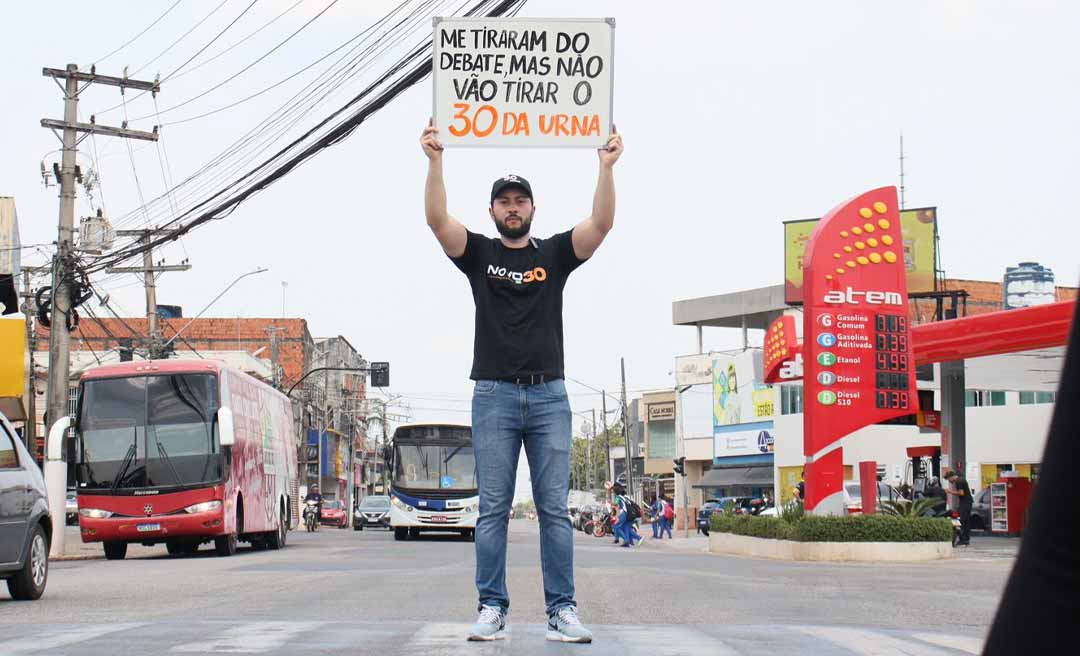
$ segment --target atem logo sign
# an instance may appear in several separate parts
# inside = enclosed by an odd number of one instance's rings
[[[509,280],[517,284],[527,284],[533,282],[543,282],[548,277],[545,268],[539,267],[523,272],[517,272],[509,270],[505,267],[501,267],[494,265],[488,265],[487,270],[487,274],[489,277]]]
[[[848,286],[846,292],[839,290],[828,291],[823,297],[823,302],[836,305],[849,304],[860,304],[859,298],[863,299],[866,304],[882,305],[880,304],[903,306],[904,302],[901,294],[896,292],[868,291],[858,291]]]

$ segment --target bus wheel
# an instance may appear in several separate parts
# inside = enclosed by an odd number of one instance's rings
[[[270,549],[275,550],[281,549],[285,547],[287,538],[287,530],[288,528],[287,519],[284,511],[281,511],[279,519],[279,526],[278,530],[267,534],[266,544]]]
[[[409,539],[409,532],[407,528],[394,528],[394,534],[395,540],[402,541]]]
[[[476,530],[472,529],[462,531],[462,536],[466,541],[471,542],[475,542],[475,531]]]
[[[217,555],[221,557],[226,557],[234,555],[237,550],[237,543],[238,541],[236,533],[215,538],[215,547]]]
[[[409,531],[409,538],[411,539],[415,539],[419,538],[420,533],[419,529],[415,528],[410,528]]]
[[[108,541],[103,543],[104,552],[107,560],[120,560],[125,558],[128,543],[124,542]]]

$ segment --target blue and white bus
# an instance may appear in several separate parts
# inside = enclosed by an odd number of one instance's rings
[[[478,514],[478,486],[470,426],[443,424],[412,424],[398,427],[393,434],[391,454],[391,523],[396,541],[419,537],[420,532],[456,532],[473,541]]]

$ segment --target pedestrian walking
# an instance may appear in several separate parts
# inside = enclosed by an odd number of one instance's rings
[[[630,548],[642,540],[633,523],[638,519],[639,512],[635,512],[636,504],[626,493],[625,487],[620,483],[615,483],[612,489],[615,495],[615,500],[617,516],[617,521],[614,528],[616,540],[623,540],[623,547]]]
[[[429,163],[424,193],[426,221],[447,256],[469,280],[475,306],[473,364],[470,377],[475,383],[472,405],[473,440],[479,491],[479,515],[475,532],[476,582],[479,599],[479,618],[468,634],[470,640],[504,639],[510,601],[506,586],[507,529],[520,449],[524,447],[532,475],[533,496],[540,522],[541,559],[549,640],[590,643],[593,635],[580,623],[574,594],[573,535],[567,512],[572,431],[571,413],[564,383],[562,293],[570,273],[592,256],[613,226],[615,207],[613,167],[623,152],[622,138],[613,129],[606,146],[598,150],[599,168],[591,214],[572,229],[542,240],[531,235],[536,210],[532,185],[521,175],[507,174],[493,181],[487,211],[500,237],[494,240],[472,232],[449,214],[443,174],[444,151],[435,126],[429,123],[419,139]]]
[[[663,524],[663,512],[664,504],[661,496],[658,494],[654,497],[653,502],[650,506],[650,521],[652,529],[653,539],[657,539],[660,537]]]
[[[966,546],[970,544],[970,520],[973,502],[970,486],[957,470],[953,470],[946,476],[952,487],[945,490],[949,495],[957,497],[957,502],[961,524],[961,533],[958,545]]]
[[[672,539],[672,524],[674,517],[674,510],[672,504],[665,498],[661,495],[660,502],[662,506],[660,516],[660,540],[666,531],[668,539]]]

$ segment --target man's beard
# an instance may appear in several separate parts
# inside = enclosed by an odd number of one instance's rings
[[[522,218],[519,226],[515,228],[509,227],[506,223],[506,218],[501,222],[497,220],[495,222],[498,232],[505,238],[514,240],[522,238],[530,233],[532,217],[530,216],[526,218]]]

